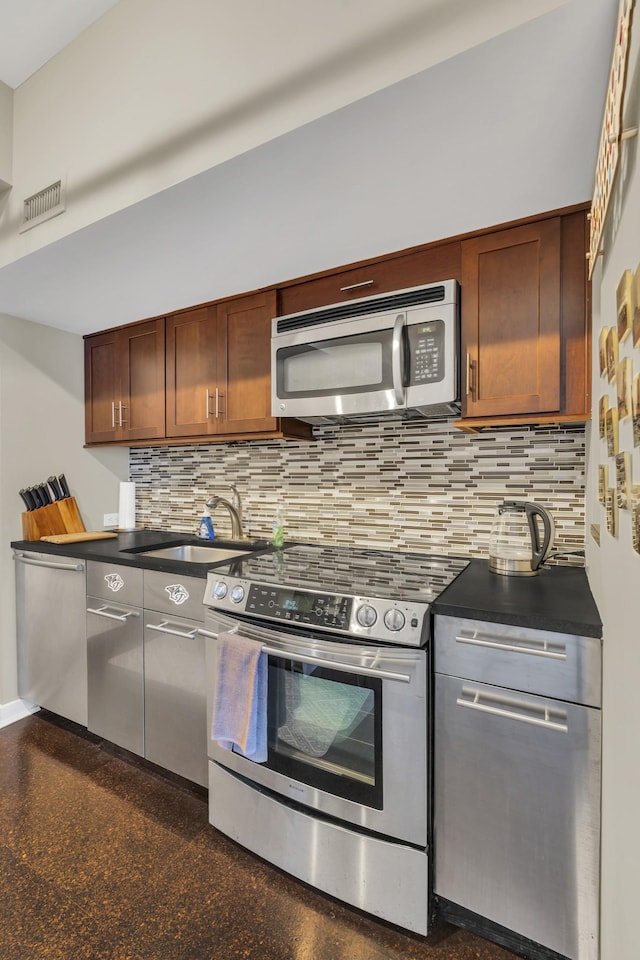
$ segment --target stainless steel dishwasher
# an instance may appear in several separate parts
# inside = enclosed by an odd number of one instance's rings
[[[434,889],[443,916],[490,935],[477,921],[485,920],[528,941],[529,956],[538,956],[534,944],[573,960],[597,960],[599,936],[599,882],[601,694],[601,643],[599,639],[520,628],[503,624],[435,616]],[[518,944],[498,932],[494,938],[506,945]]]
[[[16,551],[14,557],[16,564],[16,606],[18,653],[18,692],[20,697],[84,726],[87,722],[87,664],[85,616],[85,564],[77,559],[43,553]]]

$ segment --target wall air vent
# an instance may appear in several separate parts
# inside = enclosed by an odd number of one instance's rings
[[[20,233],[30,229],[45,221],[51,219],[66,210],[65,192],[61,181],[59,180],[23,201],[23,211],[21,224],[19,228]]]

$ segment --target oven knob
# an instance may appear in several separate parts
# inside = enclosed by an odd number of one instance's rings
[[[236,585],[231,591],[231,600],[235,603],[240,603],[244,599],[245,593],[244,588],[240,585]]]
[[[395,608],[387,611],[384,616],[384,622],[386,627],[392,632],[396,632],[402,629],[405,624],[405,617],[401,611]]]
[[[216,581],[214,588],[214,596],[218,599],[223,599],[227,595],[228,589],[226,584],[222,581]]]
[[[357,609],[356,618],[359,624],[364,627],[370,627],[374,625],[377,619],[377,614],[375,609],[369,604],[363,604]]]

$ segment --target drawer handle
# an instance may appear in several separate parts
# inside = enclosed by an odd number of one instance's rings
[[[374,279],[365,281],[345,286],[340,288],[340,292],[347,292],[358,289],[373,286],[374,284]]]
[[[198,632],[197,628],[187,632],[169,628],[168,625],[171,621],[166,621],[166,620],[157,625],[148,623],[144,625],[150,630],[190,640],[195,638],[195,637]]]
[[[541,657],[558,660],[567,660],[566,647],[556,642],[555,646],[560,649],[551,649],[550,641],[539,641],[539,647],[514,644],[496,636],[474,633],[473,637],[459,635],[455,637],[456,642],[506,651],[514,653]],[[537,641],[529,640],[529,644]]]
[[[481,691],[463,687],[460,696],[455,700],[458,706],[521,722],[551,730],[564,733],[568,733],[567,717],[566,712],[557,710],[552,711],[547,708],[514,699],[495,696],[489,696]],[[560,722],[550,719],[553,711],[563,718],[565,722]],[[516,712],[513,707],[529,711],[529,714]],[[485,704],[482,699],[491,701]]]
[[[86,612],[94,614],[103,617],[123,622],[126,622],[127,618],[131,616],[137,617],[140,614],[136,611],[128,611],[121,614],[107,613],[106,611],[110,608],[106,605],[99,608],[86,608]]]

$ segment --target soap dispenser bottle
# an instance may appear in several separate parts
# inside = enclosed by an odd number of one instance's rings
[[[197,535],[200,539],[209,540],[215,540],[215,532],[213,527],[211,515],[208,508],[205,506],[200,522]]]

